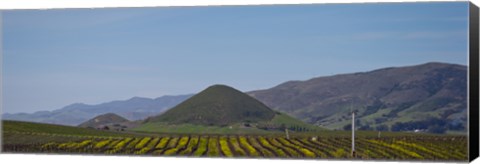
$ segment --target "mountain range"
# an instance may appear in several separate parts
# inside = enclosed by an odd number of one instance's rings
[[[149,98],[136,97],[126,100],[119,100],[95,105],[91,105],[80,103],[71,104],[60,109],[51,111],[41,111],[33,113],[21,113],[11,114],[7,113],[3,114],[2,119],[9,120],[25,121],[47,123],[55,124],[76,126],[99,115],[109,113],[114,113],[127,119],[132,120],[137,120],[144,119],[150,116],[159,114],[187,99],[193,95],[190,94],[188,95],[168,96],[164,96],[153,99]]]
[[[401,131],[430,128],[434,125],[453,130],[465,130],[467,117],[467,67],[462,65],[432,62],[413,66],[395,67],[384,68],[371,71],[312,78],[304,81],[289,81],[268,89],[245,92],[250,96],[257,100],[269,108],[312,124],[331,129],[346,129],[351,122],[350,115],[353,110],[357,113],[357,128],[368,130],[372,129]],[[124,101],[115,101],[97,105],[73,104],[58,110],[37,112],[32,114],[4,114],[3,119],[19,120],[69,125],[77,125],[101,114],[114,113],[131,120],[146,119],[167,122],[175,122],[174,118],[183,123],[210,124],[199,119],[195,120],[190,117],[193,113],[188,109],[198,108],[198,103],[179,105],[193,95],[183,95],[181,96],[166,96],[153,99],[135,97]],[[199,94],[204,96],[196,96],[194,100],[203,100],[199,102],[208,102],[209,97],[216,94]],[[226,118],[215,123],[227,125],[236,118]],[[237,93],[224,87],[216,86],[214,91],[224,90],[228,93]],[[174,112],[166,112],[164,116],[158,114],[178,105]],[[197,113],[199,117],[208,117],[203,113]],[[234,96],[241,99],[246,98],[242,96]],[[218,109],[210,105],[209,109]]]
[[[422,121],[435,119],[444,124],[454,126],[458,129],[462,129],[461,126],[465,127],[467,116],[467,66],[442,63],[427,63],[413,66],[387,68],[366,72],[320,77],[304,81],[289,81],[269,89],[249,92],[247,93],[275,110],[284,112],[307,122],[332,129],[341,129],[351,123],[351,111],[357,111],[358,125],[367,129],[378,127],[391,127],[400,122],[423,123]]]

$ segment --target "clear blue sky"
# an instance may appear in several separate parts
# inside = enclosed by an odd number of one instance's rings
[[[341,4],[269,6],[191,7],[47,10],[29,10],[3,11],[3,91],[4,112],[14,113],[57,109],[76,102],[92,104],[125,99],[135,96],[155,98],[164,95],[174,95],[196,93],[213,84],[225,84],[244,91],[270,88],[290,80],[306,80],[314,77],[373,70],[384,67],[412,65],[435,61],[467,65],[467,34],[468,2],[450,3],[403,3],[381,4]]]

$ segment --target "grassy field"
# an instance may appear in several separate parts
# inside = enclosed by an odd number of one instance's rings
[[[185,124],[181,125],[170,125],[158,123],[154,124],[153,123],[149,123],[142,127],[149,129],[145,130],[138,128],[132,130],[139,133],[144,132],[144,133],[157,134],[175,134],[179,135],[192,134],[224,135],[232,134],[239,135],[266,136],[285,136],[285,131],[269,131],[253,128],[243,128],[238,126],[240,125],[229,127],[212,127],[206,126]],[[401,132],[389,132],[367,131],[356,131],[356,137],[379,137],[377,136],[385,137],[409,137],[416,136],[420,137],[425,136],[463,136],[456,133],[445,135],[425,133]],[[321,131],[305,132],[301,132],[289,131],[289,135],[293,137],[302,137],[315,136],[328,138],[341,137],[351,137],[351,131],[335,131],[323,130]],[[153,131],[150,130],[157,129]]]
[[[236,124],[229,126],[207,126],[203,125],[183,124],[178,124],[174,125],[166,123],[160,122],[149,122],[138,127],[131,129],[131,131],[138,132],[154,133],[185,134],[242,134],[265,135],[282,135],[285,133],[283,131],[275,130],[265,130],[259,129],[254,127],[256,124],[252,124],[252,127],[246,127],[242,124]],[[325,131],[325,129],[312,125],[303,122],[293,118],[285,114],[278,113],[271,121],[265,122],[261,122],[257,124],[286,125],[286,127],[291,127],[295,126],[304,128],[312,130],[317,132],[321,131]],[[292,131],[291,133],[296,133]]]
[[[291,126],[306,127],[304,128],[309,129],[317,131],[328,130],[323,128],[309,124],[306,123],[292,117],[286,114],[277,112],[277,115],[270,121],[266,123],[268,123],[280,125],[283,124],[288,127]]]
[[[259,134],[265,134],[269,132],[258,129],[254,128],[241,128],[239,124],[226,127],[212,126],[195,125],[189,124],[174,125],[170,125],[166,123],[147,123],[142,126],[132,129],[132,131],[138,132],[155,133],[159,133],[182,134],[237,134],[252,134],[250,133]]]
[[[169,125],[162,123],[148,123],[140,128],[138,128],[123,132],[106,131],[93,129],[56,125],[15,121],[2,121],[3,135],[3,143],[31,143],[60,140],[62,141],[87,137],[93,138],[112,137],[126,137],[175,135],[196,134],[227,135],[226,134],[271,136],[276,137],[285,135],[284,131],[278,131],[263,130],[255,128],[246,128],[239,124],[229,127],[220,127],[196,125],[187,124],[179,125]],[[328,137],[348,137],[351,135],[351,131],[332,131],[319,128],[315,131],[307,132],[301,132],[289,131],[289,135],[293,137],[305,137],[309,136]],[[412,136],[442,136],[433,134],[421,133],[391,132],[380,132],[380,136],[387,137]],[[310,126],[302,122],[285,122],[285,120],[291,121],[282,117],[277,117],[271,121],[277,123],[284,123],[288,125],[295,125]],[[379,132],[375,131],[357,131],[355,136],[362,137],[379,137]]]
[[[61,134],[65,135],[86,136],[124,136],[127,134],[122,133],[106,131],[102,131],[94,129],[74,127],[70,126],[55,125],[53,124],[36,123],[17,121],[2,121],[2,130],[5,132],[19,132],[38,133]]]

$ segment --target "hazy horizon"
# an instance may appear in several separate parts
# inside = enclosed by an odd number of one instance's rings
[[[315,77],[369,71],[386,67],[415,65],[430,62],[438,62],[467,65],[468,2],[448,2],[444,3],[399,3],[355,4],[286,5],[244,6],[186,7],[43,10],[22,10],[2,11],[3,23],[3,111],[7,113],[32,112],[58,109],[73,103],[97,104],[117,100],[124,100],[134,97],[156,98],[166,95],[181,95],[197,93],[212,84],[225,84],[245,92],[260,89],[266,89],[291,80],[307,80]]]

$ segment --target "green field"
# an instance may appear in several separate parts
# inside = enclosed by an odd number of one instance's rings
[[[252,124],[251,123],[251,127],[246,127],[242,124],[236,124],[229,126],[208,126],[204,125],[184,124],[170,124],[162,122],[148,122],[139,127],[131,129],[131,131],[140,132],[179,134],[243,134],[271,135],[285,134],[283,131],[275,130],[263,130],[256,127],[256,126],[261,125],[272,125],[279,126],[283,125],[286,127],[300,127],[311,130],[316,132],[325,131],[325,129],[312,125],[302,122],[289,116],[285,114],[278,113],[271,121]],[[295,133],[295,131],[291,131],[291,133]]]
[[[205,134],[245,134],[254,133],[258,134],[267,133],[269,132],[254,128],[240,128],[239,125],[235,125],[222,127],[216,126],[208,126],[188,124],[174,125],[170,125],[165,123],[161,123],[147,123],[140,127],[132,129],[132,131],[141,132],[153,133],[188,134],[194,133]]]
[[[37,133],[60,134],[66,135],[87,136],[121,136],[126,135],[123,133],[119,133],[107,131],[101,131],[93,129],[68,126],[57,125],[51,124],[36,123],[17,121],[3,121],[2,124],[2,130],[6,132],[24,132]]]
[[[272,158],[350,159],[371,159],[404,160],[453,161],[467,161],[467,137],[459,135],[430,135],[426,134],[382,132],[378,138],[378,132],[368,131],[358,131],[356,141],[356,156],[352,157],[350,148],[351,140],[349,131],[327,131],[323,130],[307,132],[291,132],[290,139],[286,139],[283,132],[268,133],[260,131],[247,131],[243,134],[227,134],[233,132],[224,128],[214,129],[208,129],[219,133],[199,134],[191,133],[198,127],[193,125],[181,127],[178,134],[174,134],[127,132],[113,132],[74,127],[12,121],[3,121],[3,151],[15,153],[48,153],[126,155],[163,156],[227,157]],[[175,127],[166,131],[171,132]]]
[[[6,152],[27,152],[60,153],[103,154],[107,154],[126,155],[130,154],[143,155],[184,156],[227,157],[274,158],[309,158],[332,159],[380,159],[403,160],[429,160],[452,161],[462,161],[467,159],[467,141],[466,137],[426,137],[422,138],[408,137],[362,138],[357,141],[356,155],[354,158],[350,153],[350,138],[320,138],[316,140],[309,138],[294,138],[286,139],[282,137],[265,137],[236,135],[224,136],[209,135],[199,136],[188,136],[183,136],[151,138],[152,137],[136,138],[125,137],[119,138],[92,138],[74,141],[64,142],[50,142],[42,144],[27,144],[13,145],[7,144],[3,147]],[[168,141],[163,144],[159,141],[168,137]],[[205,142],[205,144],[198,143],[199,140]],[[240,145],[236,148],[232,144]]]
[[[7,144],[39,143],[51,141],[55,141],[59,140],[61,141],[80,140],[84,138],[96,138],[127,137],[142,136],[146,136],[146,134],[135,133],[129,132],[120,132],[104,131],[93,129],[75,127],[58,125],[37,123],[26,122],[18,121],[2,121],[2,143]]]

